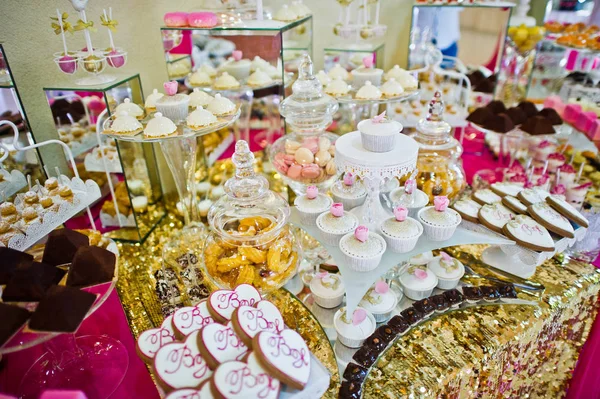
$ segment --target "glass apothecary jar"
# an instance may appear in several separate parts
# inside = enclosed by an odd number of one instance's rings
[[[441,98],[441,94],[438,90],[429,104],[428,116],[417,123],[417,132],[411,136],[419,145],[419,152],[417,162],[418,174],[416,178],[418,188],[427,194],[431,204],[434,197],[442,195],[452,199],[459,195],[466,185],[466,180],[461,158],[463,151],[461,144],[451,135],[452,126],[443,120],[444,104]]]
[[[281,176],[283,181],[293,189],[296,194],[303,194],[309,185],[315,185],[323,192],[327,191],[339,176],[334,160],[335,152],[335,141],[338,136],[324,131],[332,122],[333,116],[338,109],[338,104],[336,100],[323,92],[322,85],[313,73],[313,65],[309,56],[305,54],[299,68],[299,76],[292,88],[293,94],[282,101],[279,109],[291,131],[277,140],[272,146],[270,152],[270,161]]]
[[[209,210],[208,217],[210,232],[204,246],[203,263],[206,275],[220,288],[231,289],[243,283],[254,285],[261,293],[266,293],[282,286],[295,274],[299,263],[298,249],[288,223],[290,212],[289,204],[279,195],[269,189],[268,181],[264,176],[255,174],[253,167],[254,155],[250,152],[247,142],[238,140],[232,160],[236,168],[235,175],[225,183],[226,195],[220,198]]]

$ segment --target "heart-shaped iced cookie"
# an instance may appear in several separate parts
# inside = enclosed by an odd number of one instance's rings
[[[501,201],[501,197],[496,194],[490,189],[482,189],[474,192],[472,198],[477,202],[482,205],[491,204]]]
[[[509,195],[515,197],[517,196],[519,192],[523,190],[522,186],[515,183],[503,182],[496,182],[491,185],[491,190],[498,195],[502,197]]]
[[[515,241],[520,245],[527,248],[538,251],[554,251],[554,242],[551,236],[545,227],[538,223],[530,217],[525,215],[517,215],[513,220],[506,224],[503,228],[505,235]]]
[[[234,289],[236,290],[218,290],[212,293],[208,299],[208,309],[214,320],[224,324],[231,319],[233,311],[240,306],[254,306],[254,304],[262,299],[260,293],[252,286],[248,284],[241,284]]]
[[[303,389],[308,381],[310,373],[310,352],[304,340],[296,331],[289,329],[285,329],[279,334],[268,332],[260,332],[253,339],[253,345],[254,351],[260,363],[269,373],[273,375],[282,382],[296,389]]]
[[[491,205],[483,205],[479,211],[479,221],[484,225],[495,232],[502,233],[502,227],[507,223],[514,218],[515,214],[509,209],[500,203],[499,202]]]
[[[212,399],[212,396],[202,396],[201,390],[191,389],[181,389],[179,390],[173,391],[166,396],[165,399]],[[206,385],[206,381],[204,384]]]
[[[536,221],[544,226],[550,231],[562,237],[574,238],[574,230],[569,220],[562,215],[545,202],[539,202],[528,207],[528,210],[530,214]]]
[[[210,367],[213,371],[220,364],[228,361],[239,360],[243,359],[248,349],[242,340],[238,337],[230,323],[226,325],[216,323],[205,326],[200,332],[200,339],[198,343],[200,350]]]
[[[136,346],[138,354],[146,363],[151,363],[157,351],[163,346],[175,341],[175,337],[172,325],[172,316],[168,316],[162,323],[161,327],[147,330],[141,333],[138,338]]]
[[[236,361],[232,361],[222,364],[215,370],[211,382],[218,396],[227,399],[257,398],[266,399],[277,399],[280,389],[280,382],[266,371],[256,360],[253,352],[248,357],[247,363]]]
[[[541,202],[545,201],[545,198],[551,195],[546,191],[540,188],[534,187],[535,188],[524,189],[518,193],[517,198],[524,204],[528,206]]]
[[[284,326],[283,317],[275,305],[268,301],[262,300],[257,303],[255,307],[247,306],[241,306],[233,312],[231,323],[234,329],[238,335],[249,348],[252,344],[252,339],[259,331],[268,331],[278,333],[283,330]]]
[[[191,307],[186,307],[178,309],[173,315],[173,325],[175,333],[178,339],[183,339],[192,332],[198,330],[207,325],[215,322],[210,315],[207,305],[207,301],[203,300],[195,306]]]
[[[211,376],[212,372],[203,358],[198,348],[199,331],[194,331],[188,336],[184,342],[167,344],[158,350],[154,358],[154,373],[163,388],[167,390],[187,388],[198,388],[200,384]]]

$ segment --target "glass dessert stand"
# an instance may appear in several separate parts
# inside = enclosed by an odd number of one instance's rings
[[[177,133],[169,136],[153,138],[146,138],[142,132],[132,135],[109,134],[110,129],[113,119],[106,120],[103,127],[106,135],[117,140],[141,143],[160,143],[161,147],[170,170],[173,176],[183,209],[185,224],[189,225],[193,222],[200,222],[200,217],[198,213],[194,174],[195,172],[197,148],[197,138],[230,126],[240,118],[240,108],[236,112],[226,116],[219,117],[216,123],[197,130],[190,129],[184,122],[177,125]],[[144,126],[150,117],[141,121]]]

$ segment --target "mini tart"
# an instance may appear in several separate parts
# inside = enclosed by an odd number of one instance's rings
[[[364,86],[363,86],[357,91],[356,96],[357,99],[368,99],[366,100],[375,99],[379,99],[382,97],[382,93],[380,89],[372,84],[370,81],[367,81]]]
[[[553,239],[545,227],[530,217],[525,215],[518,215],[503,227],[503,233],[518,244],[524,247],[537,251],[554,251],[555,248]]]
[[[213,88],[220,90],[235,89],[240,87],[240,82],[234,77],[230,75],[226,72],[223,72],[220,76],[216,78],[213,84]]]
[[[121,111],[117,116],[112,122],[109,130],[104,130],[103,133],[111,134],[126,135],[133,135],[138,133],[143,130],[143,126],[135,117],[128,115],[125,111]]]
[[[131,102],[129,98],[125,98],[123,102],[116,107],[115,112],[117,115],[121,112],[124,112],[131,116],[135,118],[140,119],[144,117],[144,110],[140,106],[136,104]]]
[[[574,230],[569,220],[545,202],[539,202],[528,207],[528,211],[532,218],[552,232],[562,237],[570,238],[574,238]]]
[[[489,189],[476,190],[472,195],[472,199],[482,205],[490,205],[497,202],[501,202],[501,197]]]
[[[190,74],[189,83],[193,86],[209,86],[211,83],[211,77],[205,72],[201,70],[196,70],[191,76]]]
[[[589,227],[589,223],[587,219],[576,209],[570,204],[564,200],[555,196],[549,196],[545,199],[547,203],[558,212],[568,219],[581,226],[585,228]]]
[[[481,207],[478,214],[479,220],[483,225],[487,227],[493,231],[501,234],[503,226],[511,220],[516,216],[511,210],[500,203],[496,203],[491,205],[485,205]]]
[[[229,115],[235,112],[236,106],[232,101],[225,97],[224,97],[217,93],[212,101],[208,105],[206,109],[212,113],[217,116],[222,116]]]
[[[529,206],[540,202],[544,202],[547,197],[550,196],[550,193],[544,190],[537,188],[532,188],[530,189],[525,189],[520,192],[517,197],[524,205]]]
[[[330,83],[324,88],[325,93],[334,96],[342,96],[347,94],[350,90],[350,86],[341,78],[337,77]]]
[[[519,192],[523,190],[523,187],[517,184],[509,183],[498,182],[492,184],[490,188],[496,194],[502,197],[509,195],[515,197],[517,196]]]
[[[157,89],[154,89],[152,93],[148,96],[146,97],[145,106],[146,110],[151,111],[155,111],[156,109],[156,101],[164,96],[164,94],[163,93],[159,93]]]
[[[466,198],[455,202],[451,207],[455,210],[460,214],[463,219],[475,223],[479,223],[478,215],[480,209],[482,205],[470,198]]]
[[[194,130],[198,130],[216,123],[218,122],[217,117],[211,112],[206,110],[201,107],[199,107],[187,116],[186,120],[188,127]]]
[[[195,88],[192,93],[189,94],[189,106],[192,108],[203,107],[203,108],[207,107],[210,102],[214,99],[212,96],[201,90],[197,88]]]
[[[154,138],[165,137],[177,134],[177,126],[170,119],[165,117],[159,112],[155,113],[153,118],[149,121],[144,130],[144,136],[147,138]]]
[[[522,203],[518,198],[508,195],[507,195],[502,198],[502,204],[512,211],[518,214],[527,214],[527,206]]]
[[[388,79],[381,87],[381,90],[384,97],[389,97],[387,98],[399,96],[403,93],[404,93],[404,89],[401,84],[397,82],[395,78],[391,77],[393,78]]]
[[[250,86],[256,87],[263,86],[270,84],[273,82],[272,78],[260,68],[259,68],[248,77],[247,84]]]

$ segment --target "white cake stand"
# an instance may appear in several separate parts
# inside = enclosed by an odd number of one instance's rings
[[[382,220],[392,215],[381,205],[379,193],[381,185],[391,179],[408,174],[413,171],[416,165],[419,145],[411,138],[400,133],[396,139],[394,148],[390,151],[382,153],[368,151],[362,145],[360,132],[356,131],[341,136],[335,143],[335,159],[338,170],[352,173],[361,178],[367,190],[367,197],[364,204],[350,211],[359,218],[360,223],[375,231]]]

